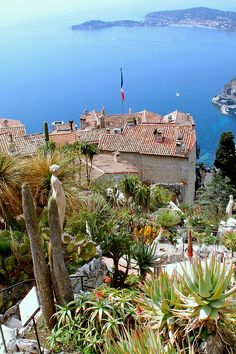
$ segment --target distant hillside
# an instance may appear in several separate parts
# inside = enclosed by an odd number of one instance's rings
[[[202,7],[198,7],[184,10],[166,11],[153,12],[146,15],[145,18],[145,22],[149,24],[157,25],[161,26],[180,25],[203,26],[216,28],[221,30],[225,30],[236,31],[236,12],[224,11]]]
[[[236,12],[224,11],[218,10],[202,7],[193,8],[184,10],[158,11],[150,13],[145,16],[143,21],[119,20],[121,21],[107,21],[93,20],[77,25],[72,26],[72,30],[93,30],[119,26],[124,27],[131,27],[158,26],[191,26],[198,27],[200,26],[214,28],[220,30],[232,31],[236,31]]]

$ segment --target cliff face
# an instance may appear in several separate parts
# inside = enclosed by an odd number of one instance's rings
[[[228,96],[234,100],[235,100],[235,105],[236,103],[236,78],[233,79],[224,86],[222,92],[221,96]]]
[[[234,78],[226,84],[224,86],[220,95],[213,97],[212,102],[214,104],[218,106],[223,114],[227,114],[236,115],[236,78]]]

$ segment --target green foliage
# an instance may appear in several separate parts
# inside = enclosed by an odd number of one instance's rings
[[[0,254],[4,254],[2,255],[9,254],[11,251],[11,236],[9,231],[5,230],[1,231],[0,232]]]
[[[149,187],[143,184],[137,184],[134,191],[134,199],[135,203],[144,207],[144,208],[148,208],[149,207],[150,199],[150,191]]]
[[[157,245],[156,243],[146,244],[140,240],[139,242],[135,243],[132,247],[132,257],[136,262],[139,268],[140,276],[141,280],[144,280],[147,273],[149,273],[151,268],[155,267],[157,265],[157,261],[159,257],[157,254]]]
[[[178,278],[170,277],[166,271],[161,271],[159,278],[154,278],[148,281],[143,285],[142,289],[145,295],[142,298],[140,305],[143,310],[145,315],[151,318],[151,324],[157,326],[160,330],[166,326],[167,328],[169,324],[174,324],[176,319],[173,311],[179,308],[178,304],[180,298],[179,294],[175,291],[174,284],[178,284]],[[173,333],[170,332],[170,339]],[[171,326],[170,331],[174,329]]]
[[[128,326],[133,326],[136,321],[136,311],[135,313],[137,292],[124,289],[121,290],[109,288],[98,289],[91,293],[84,293],[79,296],[76,301],[71,302],[64,307],[58,307],[58,311],[56,314],[57,320],[57,324],[52,333],[49,339],[52,349],[75,351],[85,353],[90,351],[96,353],[101,352],[107,338],[117,335],[121,331]]]
[[[44,125],[44,134],[46,144],[48,141],[49,143],[49,135],[48,124],[45,120]]]
[[[141,354],[177,354],[177,352],[173,346],[170,342],[164,344],[159,333],[149,328],[145,329],[139,329],[131,333],[126,331],[122,336],[118,336],[118,339],[114,340],[114,339],[107,342],[106,344],[104,353],[107,354]]]
[[[97,252],[95,243],[86,239],[86,238],[81,235],[77,235],[75,238],[70,236],[71,235],[64,235],[63,240],[63,244],[65,248],[65,252],[67,256],[66,258],[73,261],[74,264],[79,264],[81,260],[87,262],[91,260],[96,254]]]
[[[207,222],[205,216],[206,215],[200,214],[195,214],[193,213],[188,219],[188,223],[190,228],[197,232],[200,232],[207,227]]]
[[[122,180],[120,185],[121,189],[125,194],[127,198],[132,197],[134,197],[135,191],[137,186],[141,185],[142,183],[139,177],[140,176],[134,175],[126,175],[124,179]]]
[[[172,196],[172,193],[167,189],[160,186],[154,185],[152,186],[150,186],[150,209],[154,211],[158,209],[159,208],[165,208],[171,200]]]
[[[179,295],[182,302],[181,306],[184,309],[176,311],[175,313],[183,318],[193,319],[193,322],[197,317],[200,321],[213,320],[217,321],[225,312],[230,311],[230,306],[235,306],[236,302],[230,299],[230,295],[236,292],[236,287],[232,288],[228,290],[233,272],[232,264],[228,269],[225,259],[223,264],[218,261],[214,252],[209,260],[202,261],[198,258],[194,258],[191,263],[182,267],[183,271],[183,276],[181,279],[183,287],[181,291],[180,288],[176,290]],[[186,289],[188,293],[186,295]]]
[[[226,231],[223,236],[221,240],[222,244],[227,248],[231,250],[232,254],[232,258],[233,256],[233,255],[236,250],[236,232],[234,231]]]
[[[223,132],[220,138],[218,148],[216,152],[216,156],[214,164],[216,168],[220,169],[223,175],[224,176],[229,178],[234,185],[236,185],[236,161],[235,146],[234,137],[232,133],[233,132]]]
[[[225,209],[228,203],[229,195],[235,195],[236,192],[230,181],[229,177],[224,177],[220,171],[213,172],[212,180],[204,187],[202,187],[198,190],[197,195],[196,203],[202,207],[202,212],[204,212],[206,218],[211,221],[212,220],[218,219],[225,215]]]
[[[165,208],[163,209],[159,209],[157,213],[156,214],[156,221],[157,225],[163,228],[169,228],[177,225],[181,222],[181,218],[176,211],[174,211],[170,209],[165,209]]]
[[[82,141],[80,145],[80,153],[85,156],[86,173],[87,177],[87,182],[88,186],[90,186],[91,178],[92,164],[94,156],[98,153],[98,149],[96,144],[86,142]]]
[[[219,238],[217,236],[211,235],[209,235],[203,238],[203,243],[206,245],[215,245],[219,243]]]

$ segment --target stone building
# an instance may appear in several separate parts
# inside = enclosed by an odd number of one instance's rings
[[[95,139],[89,141],[97,143],[101,153],[110,154],[115,152],[119,153],[118,161],[126,161],[130,164],[136,166],[143,181],[166,186],[174,191],[179,201],[183,202],[190,203],[194,200],[196,175],[195,171],[196,153],[196,136],[194,120],[191,115],[178,111],[162,116],[152,112],[144,111],[136,113],[130,113],[122,115],[108,115],[103,111],[101,113],[94,111],[81,116],[81,131],[77,133],[81,136],[94,132]]]

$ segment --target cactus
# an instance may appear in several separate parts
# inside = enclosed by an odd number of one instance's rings
[[[49,140],[49,135],[48,124],[45,120],[44,125],[44,130],[45,142],[47,143]]]
[[[51,197],[49,201],[48,210],[48,215],[50,234],[50,267],[54,289],[57,302],[60,305],[66,305],[64,304],[71,301],[75,299],[74,298],[70,280],[68,272],[65,265],[63,255],[63,251],[61,237],[61,230],[59,217],[57,204],[55,198]]]
[[[24,183],[22,187],[22,193],[23,209],[25,221],[27,229],[30,239],[30,245],[32,256],[33,261],[34,273],[36,281],[43,312],[46,324],[49,329],[53,329],[55,321],[53,315],[55,312],[53,291],[51,285],[51,279],[49,270],[46,262],[39,231],[33,198],[28,184]]]
[[[86,262],[90,260],[95,256],[97,252],[95,243],[91,241],[87,241],[82,235],[77,235],[74,239],[72,236],[68,235],[64,235],[63,240],[63,242],[65,246],[66,253],[72,258],[76,259],[76,255],[81,259]]]

